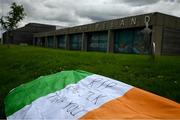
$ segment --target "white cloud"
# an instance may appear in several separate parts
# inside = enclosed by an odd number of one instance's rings
[[[106,20],[110,19],[123,17],[127,16],[140,14],[154,12],[161,12],[177,16],[180,16],[180,0],[1,0],[0,7],[1,7],[0,16],[7,14],[7,13],[12,2],[16,2],[23,5],[25,9],[25,11],[27,15],[25,19],[20,23],[20,27],[30,22],[36,22],[40,23],[53,24],[63,26],[73,26],[77,25],[90,23],[98,21]]]

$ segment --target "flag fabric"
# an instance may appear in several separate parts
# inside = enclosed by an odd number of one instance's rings
[[[14,89],[10,91],[5,100],[5,110],[7,119],[180,119],[180,104],[170,100],[140,89],[116,80],[103,76],[83,71],[75,71],[64,71],[54,74],[46,76],[42,76],[28,83],[21,85]]]

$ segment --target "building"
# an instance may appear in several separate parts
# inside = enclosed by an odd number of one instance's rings
[[[52,25],[41,24],[37,23],[30,23],[26,25],[25,26],[14,30],[10,32],[7,32],[3,33],[3,43],[5,44],[9,42],[11,44],[17,44],[24,43],[32,45],[33,43],[33,34],[35,33],[56,30],[56,26]],[[10,35],[7,35],[8,34]]]
[[[70,50],[94,51],[122,53],[148,54],[153,53],[157,55],[180,55],[180,18],[178,17],[168,15],[156,12],[152,13],[134,16],[117,19],[105,21],[89,24],[78,26],[60,29],[47,32],[35,33],[34,35],[33,44],[36,45],[48,47],[58,48]]]

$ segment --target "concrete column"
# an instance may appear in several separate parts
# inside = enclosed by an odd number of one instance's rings
[[[42,43],[42,38],[40,37],[39,36],[38,42],[38,46],[42,46],[42,44],[41,41]]]
[[[45,47],[49,46],[48,45],[47,35],[46,37],[45,35]]]
[[[83,32],[82,35],[82,46],[81,50],[83,51],[87,51],[87,41],[88,43],[87,38],[87,34]]]
[[[40,46],[40,37],[38,37],[36,43],[37,46]]]
[[[55,35],[54,34],[53,38],[54,43],[53,41],[54,44],[54,48],[57,48],[57,39]]]
[[[107,48],[107,52],[109,52],[113,53],[114,51],[114,31],[112,30],[108,30],[108,35]]]
[[[55,36],[56,46],[57,49],[58,47],[58,40],[57,36]]]
[[[36,37],[33,37],[33,46],[35,46],[35,41]]]
[[[70,44],[69,46],[70,42],[69,39],[69,35],[67,33],[65,36],[65,49],[68,50],[70,49]]]
[[[152,32],[152,36],[151,41],[155,43],[155,55],[161,55],[162,40],[163,38],[163,27],[161,26],[154,26]]]

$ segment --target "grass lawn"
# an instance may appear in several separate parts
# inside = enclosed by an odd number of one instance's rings
[[[42,75],[52,74],[60,71],[65,70],[79,69],[95,73],[110,77],[149,91],[164,97],[168,98],[177,102],[180,102],[180,56],[158,56],[154,59],[151,58],[151,56],[143,55],[117,54],[112,54],[92,52],[68,51],[55,49],[35,47],[29,46],[14,46],[14,45],[9,48],[6,46],[0,45],[0,118],[4,118],[4,106],[3,102],[5,97],[11,89],[17,86],[32,80]]]

